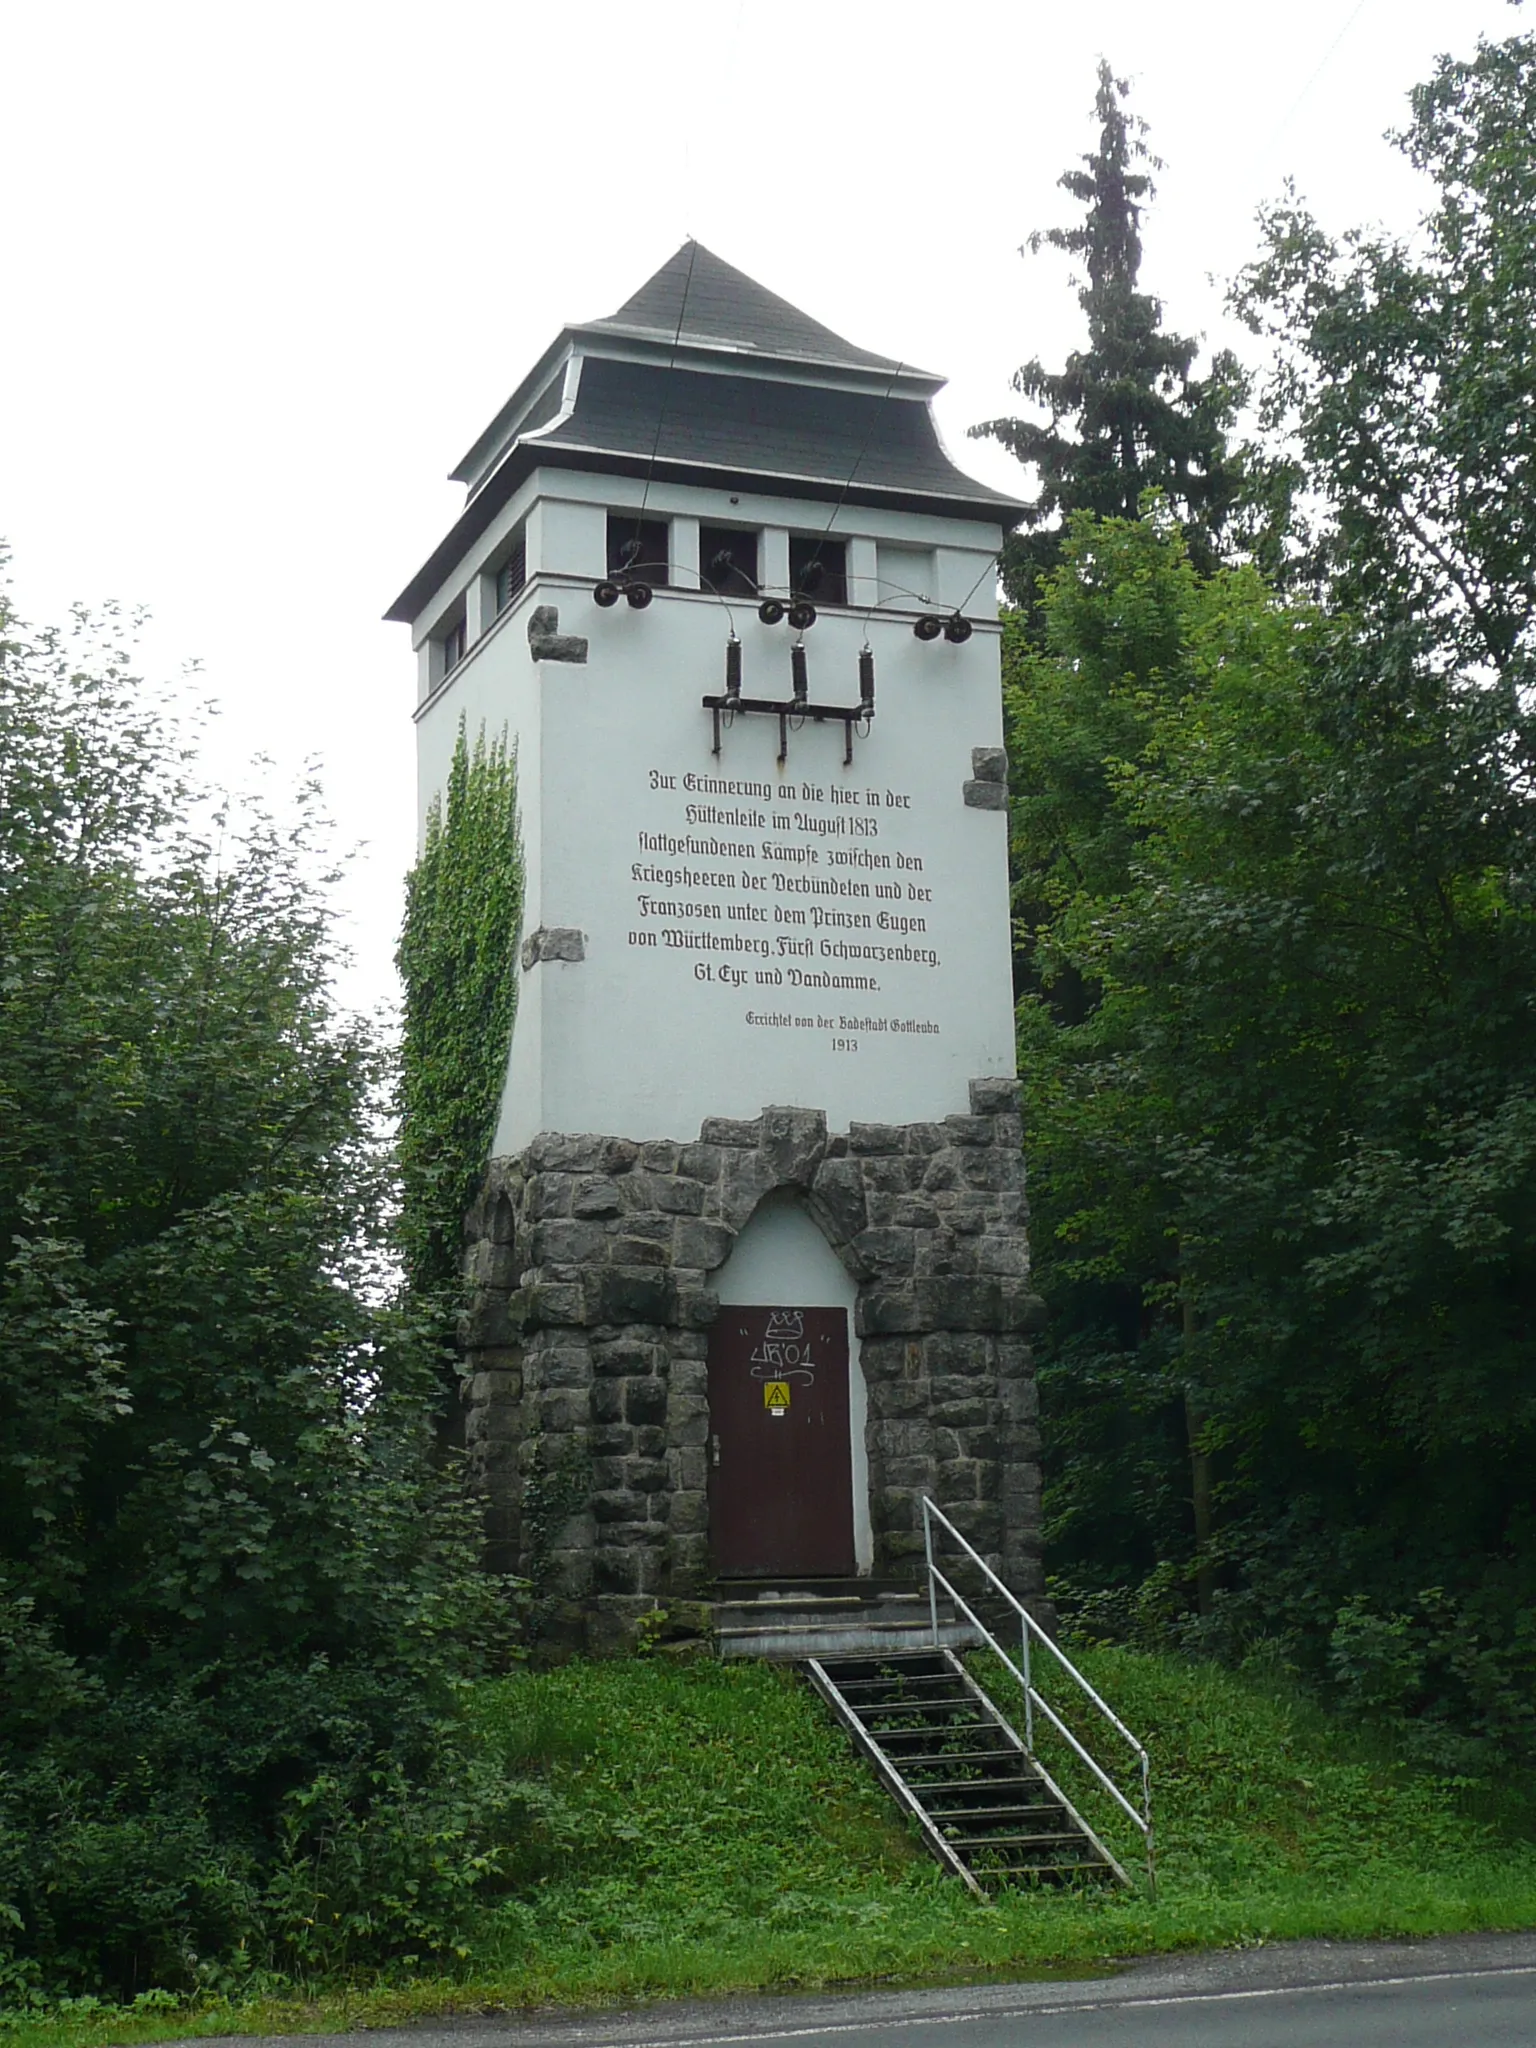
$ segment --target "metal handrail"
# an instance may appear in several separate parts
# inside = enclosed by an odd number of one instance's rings
[[[935,1647],[939,1646],[938,1593],[940,1588],[962,1612],[1021,1685],[1025,1703],[1025,1747],[1032,1760],[1035,1754],[1034,1717],[1037,1707],[1142,1834],[1145,1842],[1149,1889],[1156,1892],[1149,1753],[1060,1648],[937,1505],[925,1496],[922,1503],[931,1628]],[[1140,1813],[1034,1686],[1031,1669],[1031,1639],[1050,1652],[1086,1698],[1133,1751],[1139,1764],[1141,1807]],[[1015,1661],[935,1562],[933,1526],[937,1521],[1017,1615],[1021,1626],[1020,1659]]]

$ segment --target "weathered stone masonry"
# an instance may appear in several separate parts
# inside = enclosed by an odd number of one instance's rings
[[[499,1569],[534,1572],[557,1598],[556,1633],[592,1647],[622,1643],[647,1609],[709,1592],[706,1355],[718,1302],[708,1283],[763,1197],[778,1189],[797,1192],[857,1284],[857,1327],[868,1394],[867,1442],[876,1575],[910,1576],[922,1560],[920,1496],[931,1493],[1023,1597],[1041,1596],[1036,1395],[1027,1337],[1041,1310],[1030,1290],[1016,1083],[983,1079],[970,1084],[971,1114],[903,1126],[857,1124],[831,1135],[819,1110],[769,1107],[754,1121],[705,1120],[698,1141],[635,1143],[619,1137],[542,1134],[519,1157],[494,1161],[468,1225],[466,1439],[472,1480],[483,1496],[490,1558]]]

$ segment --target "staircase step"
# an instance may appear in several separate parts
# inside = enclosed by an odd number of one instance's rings
[[[951,1826],[963,1822],[972,1824],[983,1821],[1024,1822],[1033,1817],[1043,1821],[1064,1819],[1064,1809],[1059,1805],[988,1807],[954,1809],[936,1806],[925,1800],[925,1808],[936,1823],[942,1826]]]

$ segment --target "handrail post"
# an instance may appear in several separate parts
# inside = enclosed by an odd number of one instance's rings
[[[923,1521],[932,1642],[935,1649],[940,1645],[933,1552],[932,1529],[929,1501],[925,1495],[922,1501]]]
[[[1156,1886],[1153,1832],[1150,1795],[1150,1762],[1147,1753],[1143,1751],[1140,1759],[1143,1797],[1143,1812],[1149,1893],[1155,1900]]]
[[[1026,1750],[1032,1759],[1034,1754],[1034,1729],[1033,1692],[1030,1653],[1030,1626],[1028,1618],[1024,1617],[1021,1621],[1022,1669],[1024,1688]]]

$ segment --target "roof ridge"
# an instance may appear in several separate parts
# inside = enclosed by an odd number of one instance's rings
[[[918,367],[858,347],[691,237],[611,315],[582,324],[587,329],[663,336],[680,346],[728,345],[763,356],[927,377]]]

